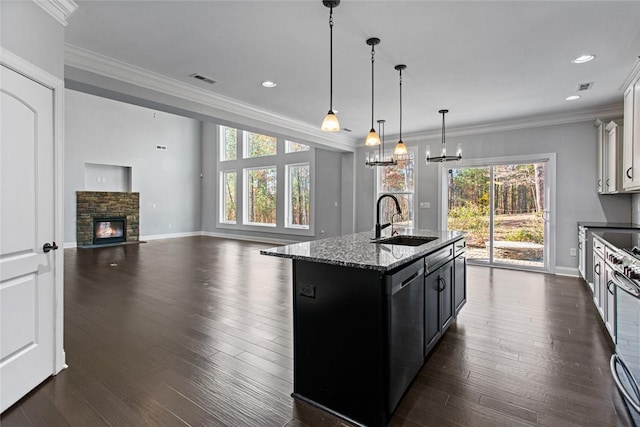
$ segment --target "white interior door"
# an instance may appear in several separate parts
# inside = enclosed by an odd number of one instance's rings
[[[2,65],[0,71],[0,179],[0,412],[5,410],[54,372],[54,303],[55,251],[44,252],[43,247],[45,243],[53,244],[54,231],[54,103],[52,90]]]

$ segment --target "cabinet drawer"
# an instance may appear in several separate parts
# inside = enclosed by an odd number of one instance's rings
[[[451,244],[425,257],[425,275],[435,270],[447,261],[453,258],[454,254],[454,246],[455,245]]]
[[[454,242],[454,256],[456,257],[461,253],[465,252],[466,246],[466,241],[464,239]]]
[[[603,241],[596,237],[594,237],[593,240],[593,249],[594,253],[597,253],[600,257],[604,259],[605,255],[604,254],[605,243],[604,245]]]

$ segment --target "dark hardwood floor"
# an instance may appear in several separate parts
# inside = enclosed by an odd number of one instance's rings
[[[292,399],[292,364],[291,261],[259,255],[259,249],[273,246],[197,236],[106,248],[65,250],[65,350],[69,368],[44,383],[0,416],[1,426],[171,426],[192,425],[225,426],[333,426],[347,425],[323,412]],[[390,426],[628,426],[631,422],[607,369],[611,349],[599,324],[584,283],[580,279],[480,267],[468,267],[468,303],[427,362],[401,402]]]

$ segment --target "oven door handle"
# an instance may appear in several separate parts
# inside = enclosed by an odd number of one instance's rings
[[[628,293],[636,298],[640,299],[640,288],[635,283],[625,276],[614,270],[613,275],[616,280],[615,282],[617,286],[624,290]]]
[[[617,388],[623,396],[628,403],[638,412],[640,412],[640,404],[638,401],[638,396],[637,382],[624,362],[617,354],[613,354],[610,360],[610,369]],[[616,368],[616,364],[619,364],[623,369],[636,393],[636,399],[633,399],[629,393],[624,387],[618,375]]]

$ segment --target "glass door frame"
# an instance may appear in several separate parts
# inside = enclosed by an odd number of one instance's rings
[[[441,230],[447,230],[448,206],[448,170],[452,168],[479,167],[485,167],[514,164],[524,164],[545,163],[545,184],[544,188],[545,202],[545,208],[542,215],[545,220],[543,257],[544,259],[544,268],[531,268],[502,263],[496,263],[493,257],[493,244],[489,245],[489,261],[471,262],[480,265],[494,266],[504,268],[539,271],[555,274],[556,268],[556,153],[542,153],[542,154],[462,160],[454,163],[440,163],[438,167],[440,168],[438,178],[439,183],[440,213],[440,226]],[[494,215],[494,192],[493,185],[489,185],[490,194],[489,229],[491,239],[493,239]],[[491,183],[493,181],[493,169],[489,167]]]

